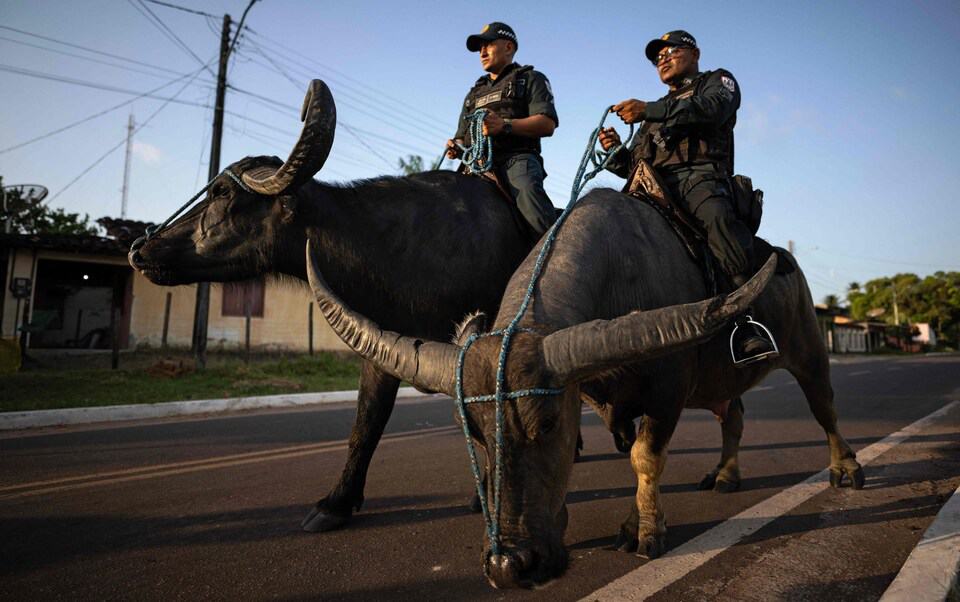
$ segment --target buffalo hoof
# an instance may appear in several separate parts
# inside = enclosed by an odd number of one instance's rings
[[[469,508],[472,513],[481,513],[482,509],[480,498],[478,494],[474,494],[471,499],[469,503]]]
[[[704,476],[702,480],[698,484],[697,489],[703,491],[714,489],[717,482],[717,472],[711,471]]]
[[[854,460],[846,460],[839,466],[830,466],[830,483],[831,487],[836,488],[842,486],[845,476],[849,478],[852,488],[858,490],[863,488],[865,481],[865,476],[862,467]]]
[[[349,522],[352,513],[340,514],[334,513],[315,505],[305,519],[301,522],[301,528],[305,531],[314,533],[331,531],[342,527]]]
[[[640,559],[652,560],[662,556],[665,550],[665,536],[661,535],[652,535],[639,539],[636,554]]]
[[[728,493],[732,493],[738,491],[740,487],[740,481],[734,481],[718,479],[714,487],[714,491],[724,494]]]
[[[613,545],[613,549],[621,552],[632,553],[636,552],[638,548],[637,530],[626,525],[622,525],[620,529]]]

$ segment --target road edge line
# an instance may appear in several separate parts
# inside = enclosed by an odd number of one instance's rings
[[[829,469],[824,469],[800,483],[782,491],[745,510],[667,553],[663,557],[646,563],[580,599],[580,602],[592,602],[602,600],[644,600],[662,590],[708,562],[737,543],[829,487]],[[900,443],[923,431],[926,427],[960,405],[960,401],[956,400],[856,453],[858,461],[865,466]]]
[[[909,556],[893,581],[881,597],[879,602],[938,602],[960,599],[960,582],[957,577],[960,570],[960,494],[960,487],[958,487],[937,514],[933,521]]]
[[[358,391],[342,391],[322,392],[183,401],[161,402],[154,403],[42,410],[0,413],[0,432],[33,428],[161,418],[200,414],[210,414],[268,408],[289,408],[312,405],[352,402],[357,401]],[[430,396],[411,387],[403,387],[398,390],[397,399]]]

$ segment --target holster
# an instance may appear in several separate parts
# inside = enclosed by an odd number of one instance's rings
[[[642,194],[651,198],[664,208],[675,212],[675,205],[665,185],[649,163],[644,159],[638,159],[633,171],[623,192],[632,195]]]

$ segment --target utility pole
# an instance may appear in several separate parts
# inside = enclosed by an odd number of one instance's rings
[[[792,255],[796,254],[795,253],[795,248],[794,241],[792,240],[788,240],[788,252]]]
[[[220,157],[226,85],[226,74],[230,48],[230,38],[231,18],[229,14],[225,14],[223,21],[213,126],[208,176],[208,181],[216,177],[219,173]],[[205,368],[210,297],[210,282],[200,282],[197,288],[194,325],[192,347],[197,368]]]
[[[899,318],[898,303],[896,286],[895,281],[892,286],[893,305],[894,313],[894,320],[899,329],[900,322]]]
[[[127,135],[123,181],[120,218],[124,219],[126,215],[128,199],[129,185],[129,177],[132,146],[132,140],[135,126],[133,113],[131,113],[128,120]]]

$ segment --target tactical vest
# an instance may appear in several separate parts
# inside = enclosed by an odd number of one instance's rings
[[[469,115],[481,108],[489,110],[505,119],[517,119],[529,116],[529,88],[533,66],[527,65],[512,68],[506,75],[497,78],[492,85],[487,85],[488,77],[482,77],[469,92],[465,101],[465,115]],[[510,155],[520,153],[541,153],[540,138],[521,136],[511,134],[492,137],[494,162],[498,162]],[[468,130],[465,142],[472,145]]]
[[[733,175],[734,147],[734,136],[733,132],[736,121],[736,113],[725,122],[720,124],[705,124],[692,127],[683,126],[672,128],[666,128],[663,123],[644,122],[639,133],[639,141],[633,150],[634,163],[639,159],[645,159],[655,168],[678,165],[688,165],[714,163],[728,175]],[[699,94],[705,82],[714,72],[708,71],[700,74],[689,84],[669,93],[664,99],[684,99]]]

